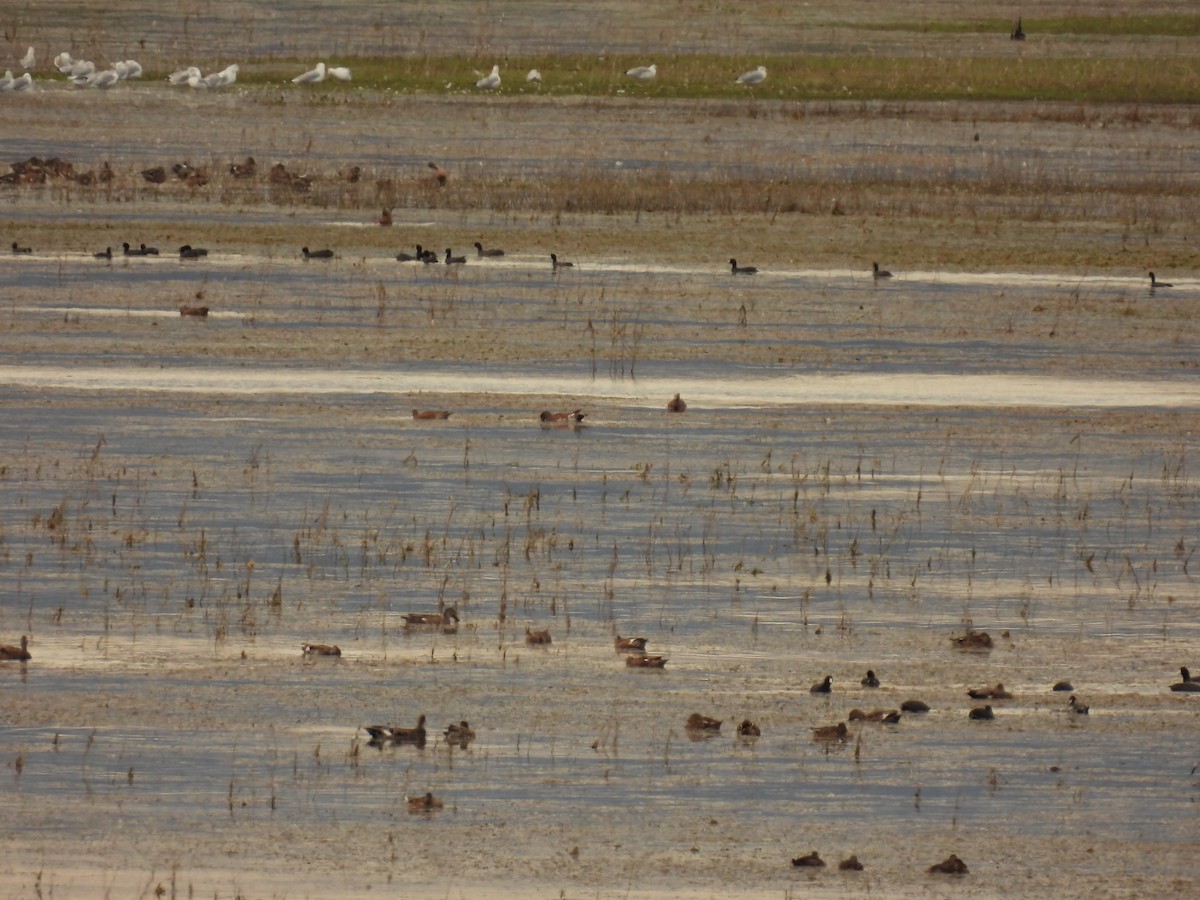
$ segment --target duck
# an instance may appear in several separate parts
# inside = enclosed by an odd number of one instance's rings
[[[627,70],[625,74],[629,77],[643,81],[649,81],[655,78],[657,74],[657,68],[655,63],[648,66],[636,66]]]
[[[505,255],[505,251],[502,249],[494,248],[486,249],[483,247],[481,242],[475,242],[474,245],[477,251],[478,257],[483,258],[488,257],[492,258],[497,257],[501,257]]]
[[[852,721],[861,721],[874,723],[895,724],[901,720],[901,714],[898,710],[875,709],[870,712],[864,712],[858,709],[852,709],[848,717]]]
[[[122,244],[124,256],[129,257],[145,256],[146,254],[139,248],[133,248],[127,241]]]
[[[1083,704],[1077,700],[1076,696],[1073,695],[1069,698],[1068,705],[1069,712],[1076,715],[1088,715],[1090,710],[1089,706]]]
[[[852,855],[838,863],[838,867],[839,871],[864,871],[864,865],[858,859],[856,855]]]
[[[448,419],[452,412],[448,410],[424,410],[412,409],[412,418],[415,420],[439,420]]]
[[[1173,692],[1200,692],[1200,682],[1189,680],[1185,680],[1180,682],[1172,684],[1169,689]]]
[[[431,179],[440,186],[445,186],[448,179],[448,172],[442,166],[435,162],[431,161],[427,163],[427,168],[432,170]]]
[[[1053,685],[1051,690],[1054,692],[1068,692],[1075,691],[1070,681],[1062,680],[1057,682]]]
[[[643,637],[622,637],[618,634],[614,639],[614,646],[617,651],[644,651],[647,643],[647,638]]]
[[[729,261],[731,269],[733,275],[743,274],[748,275],[756,274],[758,271],[757,267],[751,266],[739,266],[735,258],[731,258]]]
[[[444,733],[449,742],[462,744],[464,745],[470,741],[475,739],[476,735],[475,730],[471,728],[466,720],[462,720],[460,723],[449,725]]]
[[[571,411],[560,411],[556,412],[546,411],[542,411],[539,418],[542,423],[555,424],[574,424],[581,423],[587,414],[580,409],[576,409]]]
[[[744,719],[737,727],[736,732],[739,737],[761,737],[761,729],[757,724],[748,719]]]
[[[179,247],[179,255],[181,259],[198,259],[208,256],[208,250],[204,248],[196,248],[186,244]]]
[[[952,853],[946,859],[939,863],[929,866],[926,871],[930,874],[942,874],[963,875],[968,874],[968,869],[966,865],[962,860]]]
[[[423,713],[419,718],[416,726],[412,728],[400,728],[390,725],[377,725],[363,726],[369,735],[372,742],[381,743],[389,740],[396,743],[410,743],[424,746],[426,738],[426,731],[425,727],[426,717]]]
[[[814,850],[808,855],[792,859],[792,865],[795,867],[824,867],[826,864],[820,857],[817,851]]]
[[[1153,271],[1150,271],[1148,275],[1150,282],[1150,290],[1152,291],[1158,288],[1171,288],[1175,286],[1170,283],[1162,282],[1157,280]]]
[[[1002,683],[997,683],[995,687],[991,688],[973,689],[968,690],[967,695],[974,699],[985,699],[1002,700],[1013,699],[1013,695],[1005,689]]]
[[[23,247],[19,245],[17,241],[13,241],[11,246],[13,254],[31,254],[33,248],[29,247]]]
[[[440,799],[435,797],[431,792],[428,792],[422,796],[406,797],[407,807],[410,813],[422,813],[444,808],[444,802]]]
[[[1018,16],[1010,33],[1010,39],[1016,41],[1024,41],[1026,37],[1022,24],[1022,20]]]
[[[388,208],[384,207],[379,218],[377,220],[377,224],[383,227],[389,227],[393,225],[393,218],[391,210]]]
[[[930,711],[930,706],[922,700],[916,699],[910,699],[903,702],[900,707],[903,712],[918,713],[925,713]]]
[[[662,656],[638,656],[630,655],[626,657],[625,666],[635,668],[664,668],[669,659]]]
[[[417,627],[433,627],[448,626],[452,619],[455,626],[460,622],[459,615],[454,607],[448,607],[437,613],[411,613],[403,615],[405,629]]]
[[[766,80],[767,74],[766,66],[760,65],[754,69],[743,73],[736,79],[735,83],[752,86],[760,84]]]
[[[329,77],[339,81],[348,82],[352,81],[352,73],[349,67],[341,66],[332,66],[327,68],[326,72]]]
[[[396,255],[396,260],[404,262],[428,262],[431,253],[434,261],[438,261],[436,255],[429,251],[424,250],[420,243],[415,246],[415,254],[409,254],[405,252],[401,252]]]
[[[874,671],[869,669],[861,681],[861,686],[869,688],[880,688],[880,682]]]
[[[892,278],[893,276],[891,272],[887,270],[880,269],[879,265],[876,261],[872,263],[873,270],[872,275],[875,280]]]
[[[697,713],[692,713],[686,721],[685,728],[687,731],[700,732],[709,732],[714,733],[719,732],[723,720],[720,720]]]
[[[143,243],[139,247],[141,255],[150,256],[158,256],[159,252],[158,248],[150,247]]]
[[[1193,677],[1188,668],[1188,667],[1184,666],[1180,668],[1181,680],[1184,682],[1200,682],[1200,677]]]
[[[93,257],[97,259],[105,259],[112,260],[112,247],[106,247],[105,251],[100,251],[93,254]]]
[[[492,72],[476,81],[475,87],[485,90],[497,90],[501,85],[500,69],[498,64],[492,66]]]
[[[555,253],[551,253],[550,255],[552,262],[552,269],[555,271],[562,268],[569,268],[574,267],[574,263],[567,261],[560,261]]]
[[[28,649],[28,639],[27,635],[22,635],[19,646],[4,644],[0,644],[0,660],[11,661],[27,661],[31,659],[31,655]]]
[[[306,656],[320,656],[341,657],[341,652],[340,647],[336,645],[321,644],[315,643],[304,643],[302,646],[302,653]]]
[[[166,179],[166,171],[164,167],[160,166],[156,166],[142,171],[140,173],[145,180],[150,183],[159,184],[165,183]]]
[[[534,631],[527,627],[525,634],[525,640],[528,645],[535,646],[544,646],[552,643],[552,638],[549,629],[545,629],[538,631]]]
[[[984,651],[993,649],[993,642],[988,633],[982,631],[968,630],[966,634],[959,636],[954,636],[950,639],[958,645],[959,649],[970,651]]]
[[[325,249],[314,251],[310,251],[308,247],[303,247],[302,250],[304,260],[313,259],[332,259],[335,253],[330,249]]]
[[[179,307],[179,312],[182,317],[186,317],[207,318],[210,310],[208,306],[192,306],[184,304]]]
[[[229,170],[230,174],[235,178],[244,178],[256,176],[257,168],[255,159],[251,156],[247,156],[244,162],[231,164]]]
[[[667,402],[666,409],[667,411],[673,413],[681,413],[687,410],[687,403],[682,399],[680,393],[675,393],[674,398]]]
[[[991,705],[973,708],[969,712],[969,718],[973,720],[989,720],[994,719],[994,713]]]
[[[848,728],[845,722],[841,722],[835,725],[829,725],[816,727],[812,728],[812,739],[816,741],[843,741],[847,739],[848,733]]]
[[[298,75],[291,79],[294,84],[310,84],[322,82],[326,76],[326,64],[320,61],[314,68]]]
[[[465,264],[467,260],[465,256],[453,256],[452,253],[451,248],[446,248],[444,261],[446,265]]]
[[[813,694],[830,694],[832,690],[832,675],[827,675],[822,681],[814,684],[810,687],[809,692]]]

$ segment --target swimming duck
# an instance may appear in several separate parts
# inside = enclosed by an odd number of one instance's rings
[[[1005,689],[1002,683],[998,683],[995,687],[991,688],[973,689],[968,690],[967,695],[974,699],[990,699],[997,700],[1012,699],[1013,695]]]
[[[166,182],[166,172],[165,168],[161,166],[157,166],[141,171],[142,177],[148,182],[156,184],[161,184]]]
[[[13,254],[29,254],[32,252],[31,247],[22,247],[14,240],[11,245]]]
[[[451,248],[446,248],[445,253],[445,264],[449,265],[458,264],[465,264],[467,260],[465,256],[453,256],[452,253]]]
[[[1026,37],[1022,24],[1022,19],[1018,17],[1010,33],[1010,39],[1016,41],[1024,41]]]
[[[824,867],[826,864],[819,856],[818,852],[814,850],[809,854],[805,856],[791,859],[793,867]]]
[[[719,732],[722,722],[723,721],[697,713],[692,713],[688,718],[685,724],[685,729],[689,731],[712,732]]]
[[[256,173],[257,169],[255,160],[252,156],[248,156],[244,162],[231,164],[230,169],[230,174],[236,178],[240,178],[253,177]]]
[[[1200,682],[1200,677],[1193,677],[1188,668],[1185,666],[1180,668],[1181,678],[1182,682]]]
[[[133,248],[127,241],[122,244],[124,256],[129,257],[137,257],[147,255],[144,251],[139,248]]]
[[[27,661],[31,659],[31,655],[27,649],[28,643],[28,639],[27,635],[22,635],[19,646],[4,644],[0,644],[0,660],[13,661]]]
[[[762,83],[767,78],[767,71],[765,66],[759,65],[754,69],[743,73],[736,79],[736,83],[753,86]]]
[[[377,220],[377,224],[383,227],[389,227],[393,225],[393,218],[391,210],[388,208],[384,207],[379,218]]]
[[[142,256],[159,256],[159,249],[155,247],[150,247],[143,243],[139,247]]]
[[[432,170],[431,179],[439,186],[445,186],[448,179],[448,172],[442,166],[435,162],[431,161],[427,163],[427,168]]]
[[[424,796],[406,797],[407,807],[410,813],[422,813],[444,808],[444,804],[442,800],[435,797],[431,792],[427,792]]]
[[[872,262],[873,270],[873,278],[877,280],[880,279],[887,279],[893,277],[891,272],[887,270],[882,270],[877,262]]]
[[[204,248],[196,248],[186,244],[179,247],[179,254],[181,259],[198,259],[208,256],[208,250]]]
[[[312,643],[302,644],[302,653],[307,656],[328,656],[341,657],[341,648],[336,645],[332,645]]]
[[[757,737],[761,736],[761,730],[759,726],[750,720],[744,719],[737,727],[736,732],[739,737]]]
[[[876,688],[880,687],[880,682],[873,670],[867,670],[866,674],[861,681],[861,686],[869,688]]]
[[[1152,291],[1158,288],[1172,288],[1174,285],[1170,283],[1161,282],[1156,280],[1155,273],[1152,271],[1147,274],[1150,280],[1150,290]]]
[[[100,251],[93,254],[94,258],[99,259],[105,259],[112,260],[112,251],[111,247],[106,247],[105,251]]]
[[[556,271],[561,268],[567,268],[575,266],[573,262],[565,261],[559,261],[555,253],[551,253],[550,255],[552,262],[552,269]]]
[[[505,255],[505,250],[496,248],[485,249],[481,242],[475,242],[474,245],[477,251],[478,258],[490,258],[501,257]]]
[[[1071,682],[1064,680],[1054,683],[1051,691],[1058,692],[1069,692],[1074,690]]]
[[[845,741],[848,735],[848,729],[845,722],[841,722],[836,725],[821,726],[812,728],[812,739],[816,741]]]
[[[424,410],[412,409],[412,418],[416,420],[440,420],[447,419],[451,416],[451,411],[445,410]]]
[[[493,66],[491,72],[477,81],[475,86],[480,89],[487,90],[494,90],[499,88],[501,84],[500,70],[498,64]]]
[[[552,638],[549,629],[533,631],[527,626],[525,636],[525,640],[528,645],[537,646],[544,646],[552,643]]]
[[[926,703],[918,699],[910,699],[903,702],[900,707],[903,712],[920,713],[924,713],[930,711],[930,706]]]
[[[994,719],[994,713],[992,708],[989,704],[988,706],[974,708],[969,711],[969,718],[973,720],[989,720]]]
[[[404,624],[406,629],[418,627],[432,627],[449,626],[452,619],[456,627],[460,620],[456,609],[452,607],[446,607],[443,611],[436,613],[412,613],[403,615]]]
[[[928,867],[927,872],[931,874],[948,874],[959,875],[968,874],[968,869],[965,863],[954,854],[950,854],[946,859],[941,862]]]
[[[644,651],[647,643],[647,638],[641,637],[624,638],[618,635],[614,639],[614,646],[617,651]]]
[[[862,871],[865,867],[858,859],[856,855],[852,855],[838,863],[838,867],[839,871]]]
[[[1174,692],[1200,692],[1200,682],[1190,680],[1186,680],[1170,685],[1170,690]]]
[[[205,306],[191,306],[184,304],[179,307],[179,312],[182,317],[189,317],[206,318],[210,312],[209,307]]]
[[[735,258],[731,258],[730,261],[731,271],[733,275],[743,274],[748,275],[757,273],[758,269],[753,266],[739,266]]]
[[[569,411],[562,411],[556,412],[544,411],[540,414],[539,418],[542,423],[566,423],[570,424],[581,423],[587,414],[580,409]]]
[[[303,247],[302,250],[304,260],[315,259],[332,259],[335,253],[330,249],[325,249],[314,251],[310,251],[308,247]]]
[[[471,728],[466,720],[462,720],[459,724],[450,724],[445,731],[444,734],[450,743],[457,743],[464,746],[470,741],[475,739],[476,735],[475,731]]]
[[[827,675],[822,681],[814,684],[810,688],[810,693],[817,694],[830,694],[832,689],[832,675]]]
[[[852,709],[847,718],[852,721],[860,721],[876,723],[897,724],[901,719],[901,715],[899,711],[882,709],[875,709],[869,712],[865,712],[859,709]]]
[[[955,642],[960,649],[971,651],[980,651],[991,650],[993,646],[993,642],[987,632],[968,630],[967,633],[961,636],[954,636],[950,639]]]
[[[687,403],[681,397],[677,392],[673,399],[670,400],[666,406],[666,411],[674,413],[680,413],[686,411],[687,407]]]
[[[369,735],[372,742],[381,743],[389,740],[396,743],[410,743],[420,745],[424,745],[426,738],[426,731],[425,726],[426,716],[422,713],[415,728],[400,728],[390,725],[379,725],[363,726]]]
[[[665,668],[668,658],[661,656],[638,656],[630,655],[626,657],[625,663],[627,667],[642,668]]]
[[[1090,709],[1087,705],[1081,704],[1073,694],[1069,699],[1068,706],[1070,712],[1077,715],[1088,715]]]
[[[628,69],[625,74],[630,77],[643,81],[648,81],[654,79],[657,74],[656,64],[652,64],[648,66],[638,66]]]

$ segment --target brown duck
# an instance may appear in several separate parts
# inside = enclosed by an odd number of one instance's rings
[[[22,635],[19,646],[4,644],[0,644],[0,660],[15,661],[27,661],[31,659],[31,655],[27,649],[28,643],[28,636]]]

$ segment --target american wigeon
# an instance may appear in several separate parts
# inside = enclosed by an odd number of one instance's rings
[[[812,728],[812,738],[816,741],[845,741],[848,735],[848,729],[845,722],[841,722],[836,725],[819,726]]]
[[[810,693],[817,694],[830,694],[832,690],[832,675],[827,675],[822,681],[814,684],[809,689]]]
[[[617,635],[614,639],[614,646],[617,651],[644,651],[647,643],[647,638],[643,637],[624,637]]]
[[[302,653],[307,656],[322,656],[341,657],[341,652],[340,647],[333,645],[313,643],[306,643],[302,645]]]
[[[969,712],[969,718],[973,720],[989,720],[994,719],[994,713],[991,705],[973,708]]]
[[[539,420],[544,424],[555,425],[571,425],[581,423],[587,414],[580,409],[576,409],[571,411],[559,411],[557,412],[545,411],[540,412]]]
[[[874,671],[869,669],[861,681],[861,686],[869,688],[880,688],[880,682]]]
[[[739,266],[735,258],[731,258],[729,261],[732,274],[735,275],[741,274],[746,275],[756,274],[758,271],[757,267],[751,266]]]
[[[687,410],[687,403],[681,397],[678,392],[666,405],[666,411],[674,413],[681,413]]]
[[[697,713],[692,713],[688,718],[685,724],[685,729],[689,731],[715,732],[719,732],[723,720],[720,720]]]
[[[987,632],[971,630],[968,630],[965,635],[951,637],[951,640],[955,642],[960,649],[970,651],[980,651],[991,650],[993,646],[993,642]]]
[[[930,712],[930,706],[926,703],[918,699],[910,699],[903,701],[900,708],[903,712],[918,713]]]
[[[476,735],[475,730],[471,728],[466,720],[462,720],[460,723],[449,725],[444,733],[449,743],[456,743],[463,745],[475,739]]]
[[[1013,695],[1005,689],[1002,683],[998,683],[995,687],[975,689],[971,689],[967,691],[967,695],[974,699],[990,699],[997,700],[1012,699]]]
[[[473,246],[476,248],[478,257],[483,258],[495,258],[504,256],[506,252],[502,249],[496,248],[485,249],[481,242],[476,241]]]
[[[373,742],[383,742],[390,741],[394,743],[424,745],[427,733],[425,727],[426,717],[423,713],[419,718],[416,726],[412,728],[401,728],[389,725],[381,725],[363,726]]]
[[[808,855],[792,859],[792,865],[795,867],[824,867],[826,864],[820,857],[817,851],[814,850]]]
[[[757,737],[761,736],[761,729],[757,724],[748,719],[745,719],[737,725],[736,734],[741,737]]]
[[[847,718],[852,721],[862,721],[867,722],[893,724],[898,723],[901,719],[901,714],[898,710],[876,709],[866,712],[859,709],[852,709]]]
[[[660,669],[665,668],[668,658],[661,656],[638,656],[630,655],[626,657],[625,666],[635,668],[643,668]]]
[[[424,410],[412,409],[412,418],[416,420],[440,420],[447,419],[451,416],[451,411],[445,410]]]
[[[860,871],[864,870],[864,865],[858,859],[856,855],[852,855],[838,863],[838,867],[839,871]]]
[[[22,635],[19,646],[4,644],[0,644],[0,660],[13,661],[27,661],[31,659],[31,655],[28,650],[28,639],[27,635]]]
[[[246,178],[255,176],[257,169],[256,162],[252,156],[247,156],[245,162],[231,164],[229,171],[234,178]]]
[[[552,643],[552,638],[549,629],[534,631],[527,627],[525,634],[525,640],[528,645],[539,646],[544,646]]]
[[[963,875],[968,874],[968,869],[965,863],[954,854],[950,854],[946,859],[939,863],[929,866],[926,871],[931,874],[942,874]]]
[[[435,797],[430,791],[422,796],[406,797],[408,812],[417,813],[423,813],[444,808],[444,802],[440,799]]]

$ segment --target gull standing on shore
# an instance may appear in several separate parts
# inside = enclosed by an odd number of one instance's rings
[[[494,90],[500,87],[501,81],[499,66],[498,64],[493,66],[490,74],[480,79],[476,83],[476,87],[485,90]]]
[[[767,71],[765,66],[760,65],[755,69],[744,73],[737,78],[736,82],[741,84],[753,86],[762,83],[767,78]]]

